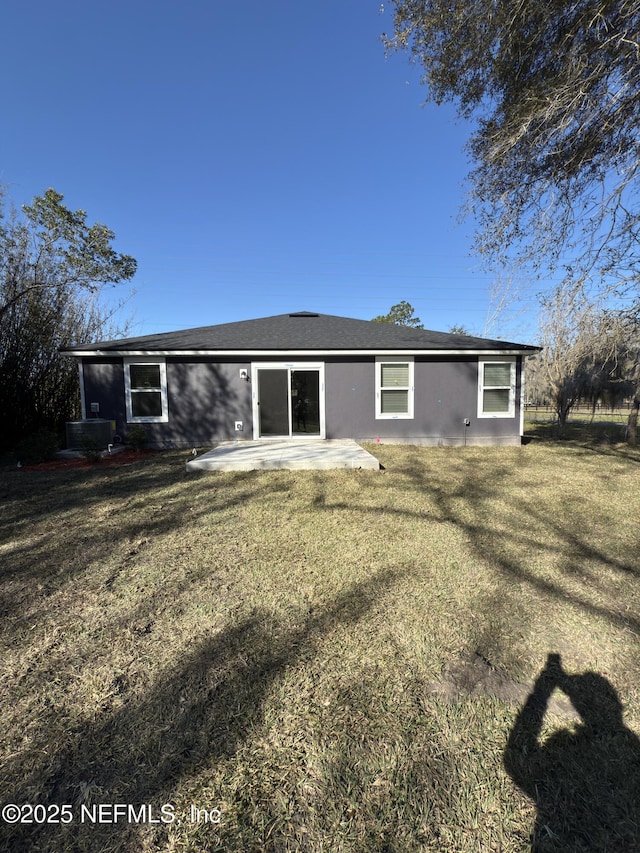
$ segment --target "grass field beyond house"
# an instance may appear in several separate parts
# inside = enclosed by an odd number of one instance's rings
[[[39,804],[35,812],[5,810],[0,825],[0,851],[185,851],[528,851],[535,831],[537,850],[626,852],[640,849],[640,455],[621,446],[533,443],[521,448],[373,448],[385,471],[268,472],[186,475],[184,453],[162,453],[122,467],[60,472],[0,470],[0,545],[2,637],[0,804]]]

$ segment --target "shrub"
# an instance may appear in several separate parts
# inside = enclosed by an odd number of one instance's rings
[[[16,448],[16,455],[19,461],[24,464],[32,464],[47,461],[53,458],[60,446],[58,435],[53,431],[46,429],[40,429],[23,439]]]
[[[146,447],[148,439],[145,427],[139,424],[134,424],[128,431],[127,442],[134,450],[139,451]]]
[[[92,462],[97,462],[101,460],[104,447],[95,436],[89,435],[83,435],[81,442],[81,452],[84,458]]]

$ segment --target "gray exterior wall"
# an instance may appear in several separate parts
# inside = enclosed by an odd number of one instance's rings
[[[91,418],[91,403],[99,403],[99,417],[116,422],[116,432],[123,437],[126,431],[125,390],[122,358],[93,360],[83,359],[84,391],[87,417]]]
[[[157,427],[158,442],[167,446],[205,446],[221,440],[252,439],[252,417],[251,384],[240,378],[240,370],[244,368],[250,375],[250,362],[221,361],[210,359],[197,362],[167,358],[167,379],[169,403],[169,423],[150,425]],[[237,433],[234,428],[236,421],[243,421],[243,430]]]
[[[414,419],[375,419],[375,357],[319,356],[307,361],[325,361],[326,436],[330,439],[351,438],[362,441],[404,442],[414,444],[520,444],[520,409],[521,357],[517,358],[516,410],[512,418],[478,418],[478,356],[449,357],[444,361],[436,357],[414,357]],[[209,358],[194,359],[168,357],[166,361],[169,422],[145,424],[151,447],[207,446],[221,440],[253,438],[252,385],[238,376],[242,368],[251,374],[251,361],[237,361]],[[85,402],[89,415],[92,401],[100,404],[100,417],[115,421],[117,433],[126,441],[127,431],[123,362],[121,358],[84,359]],[[243,432],[234,431],[235,421],[243,421]],[[277,356],[253,361],[275,361]],[[465,427],[464,418],[469,418],[470,425]],[[296,363],[303,363],[306,359],[295,359]]]
[[[513,418],[478,418],[478,356],[473,356],[448,357],[446,361],[433,357],[416,357],[414,363],[414,419],[375,419],[375,358],[326,358],[326,410],[327,438],[353,438],[360,441],[385,441],[427,445],[450,444],[520,444],[520,415],[521,357],[517,358],[516,410]],[[464,418],[469,418],[470,425],[465,427]]]
[[[251,385],[239,377],[240,368],[250,372],[250,363],[209,359],[191,360],[167,357],[166,362],[169,421],[165,423],[144,423],[150,446],[159,448],[205,446],[221,440],[252,437]],[[100,417],[115,421],[117,433],[125,440],[130,426],[126,420],[126,409],[123,358],[99,360],[84,359],[85,397],[88,417],[92,401],[100,404]],[[235,432],[235,421],[243,421],[243,432]]]

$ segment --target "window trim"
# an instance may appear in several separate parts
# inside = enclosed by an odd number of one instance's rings
[[[127,423],[168,423],[168,398],[166,368],[166,359],[149,357],[129,357],[124,359],[123,365],[125,389],[126,415]],[[131,383],[130,366],[142,364],[151,365],[160,367],[160,388],[146,389],[156,393],[160,390],[161,396],[162,414],[158,416],[142,416],[134,417],[132,409],[132,394],[147,392],[142,389],[131,389]]]
[[[414,419],[414,356],[376,356],[375,361],[375,400],[376,410],[375,415],[376,419],[396,420],[403,419]],[[408,386],[396,386],[390,387],[382,386],[382,364],[407,364],[409,369]],[[385,390],[407,390],[407,413],[382,413],[382,392]]]
[[[478,363],[478,418],[515,418],[516,386],[516,356],[488,356],[479,358]],[[510,384],[502,386],[484,386],[484,366],[487,364],[497,364],[495,363],[510,364]],[[485,390],[509,390],[509,406],[507,412],[485,412],[483,408]]]

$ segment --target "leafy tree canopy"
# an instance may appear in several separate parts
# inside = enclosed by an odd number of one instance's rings
[[[85,211],[71,211],[63,203],[63,196],[51,189],[22,208],[22,216],[12,207],[5,216],[0,203],[0,411],[4,414],[0,426],[0,446],[15,447],[18,440],[42,430],[59,431],[65,421],[78,416],[78,390],[77,367],[71,360],[60,355],[61,347],[103,338],[109,332],[115,337],[112,315],[102,306],[100,290],[103,286],[128,280],[135,274],[136,262],[130,256],[117,253],[112,246],[114,235],[104,224],[87,225]],[[0,202],[5,200],[0,186]]]
[[[372,322],[389,323],[420,329],[424,328],[419,318],[414,316],[415,309],[406,300],[392,306],[388,314],[384,315],[380,315],[372,318]]]
[[[26,296],[40,291],[73,287],[95,292],[103,285],[119,283],[131,279],[136,271],[136,260],[130,256],[117,253],[113,248],[114,233],[103,224],[86,225],[86,212],[82,210],[72,211],[63,204],[63,195],[49,188],[43,196],[34,198],[32,205],[23,205],[24,219],[19,219],[14,212],[7,221],[0,217],[0,317]]]
[[[508,253],[536,268],[562,266],[570,279],[636,295],[640,274],[640,208],[638,201],[640,169],[640,6],[636,0],[488,0],[395,0],[394,34],[383,37],[390,48],[407,50],[422,68],[431,101],[456,103],[460,115],[477,120],[468,145],[473,162],[469,208],[479,221],[478,248],[489,257],[506,260]]]

